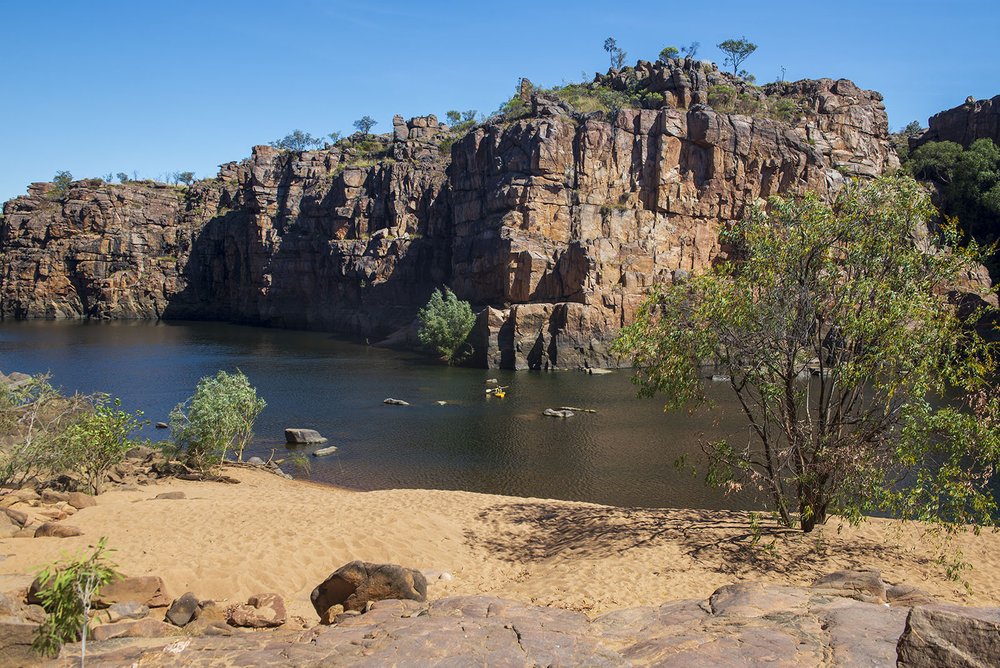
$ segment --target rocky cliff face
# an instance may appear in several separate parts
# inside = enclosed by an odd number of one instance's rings
[[[623,109],[616,114],[580,114],[552,95],[533,94],[530,114],[517,120],[493,118],[460,138],[431,116],[395,122],[392,135],[353,139],[322,151],[288,152],[257,146],[249,160],[224,165],[217,178],[182,188],[144,182],[112,185],[94,181],[75,182],[66,193],[55,193],[51,184],[32,184],[27,195],[6,203],[0,234],[0,317],[205,318],[294,327],[322,328],[357,336],[405,340],[416,312],[434,288],[447,284],[481,312],[474,336],[479,364],[511,368],[557,368],[617,365],[607,348],[619,328],[628,321],[649,287],[705,268],[726,252],[717,239],[721,224],[741,217],[750,202],[777,192],[834,191],[846,174],[875,175],[896,164],[881,97],[843,80],[819,80],[751,87],[703,63],[683,60],[639,66],[597,78],[594,86],[637,89],[654,94],[652,109]],[[723,112],[706,104],[727,87],[757,115]],[[762,113],[776,100],[786,100],[783,115]]]
[[[936,114],[929,119],[929,129],[910,140],[910,148],[912,149],[931,141],[950,141],[958,143],[967,149],[976,139],[989,138],[1000,146],[1000,94],[990,99],[975,101],[970,96],[964,104]]]

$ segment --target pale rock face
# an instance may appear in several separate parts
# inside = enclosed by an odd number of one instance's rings
[[[361,154],[342,145],[294,154],[259,145],[248,160],[222,165],[218,176],[184,189],[141,182],[110,185],[95,181],[75,182],[62,200],[51,197],[51,184],[32,184],[27,195],[6,203],[0,229],[0,316],[8,318],[195,318],[328,330],[373,339],[412,340],[412,319],[434,289],[446,284],[481,313],[474,335],[477,363],[493,367],[542,369],[621,365],[608,346],[652,287],[707,268],[726,253],[717,236],[725,223],[742,218],[750,204],[771,194],[816,191],[825,197],[842,185],[843,174],[875,175],[895,165],[881,96],[844,80],[799,81],[754,89],[700,62],[672,61],[668,65],[640,63],[634,72],[665,98],[661,109],[623,109],[613,124],[589,114],[569,114],[564,103],[536,95],[533,117],[507,123],[491,121],[456,139],[435,117],[394,118],[392,134],[375,137],[376,154]],[[722,83],[756,95],[792,95],[803,114],[795,124],[715,111],[706,105],[710,87]]]

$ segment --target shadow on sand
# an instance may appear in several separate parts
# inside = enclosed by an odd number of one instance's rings
[[[672,544],[704,567],[730,575],[751,575],[755,572],[807,576],[812,573],[818,576],[836,568],[857,567],[903,559],[910,562],[929,563],[931,559],[903,549],[889,531],[881,541],[852,534],[848,541],[832,526],[821,527],[809,534],[783,527],[764,516],[754,525],[749,512],[574,506],[558,503],[524,503],[497,504],[480,512],[481,525],[466,532],[466,541],[510,562],[534,562],[567,557],[584,558],[626,554],[631,550]]]

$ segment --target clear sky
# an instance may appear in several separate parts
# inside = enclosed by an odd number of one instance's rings
[[[378,121],[375,132],[391,130],[392,115],[444,114],[447,109],[493,111],[511,95],[521,75],[545,86],[579,80],[609,66],[602,41],[613,35],[630,59],[654,59],[662,47],[700,41],[699,57],[722,61],[715,43],[743,35],[760,46],[744,65],[762,83],[777,79],[783,65],[786,79],[843,77],[884,93],[892,129],[962,103],[969,94],[980,100],[1000,93],[1000,0],[841,0],[837,2],[683,1],[608,1],[404,2],[393,0],[102,1],[0,0],[0,201],[22,193],[30,181],[49,180],[60,169],[80,178],[122,171],[148,177],[190,169],[199,177],[213,176],[219,164],[248,156],[252,145],[270,142],[298,128],[316,135],[352,131],[352,121],[368,113]]]

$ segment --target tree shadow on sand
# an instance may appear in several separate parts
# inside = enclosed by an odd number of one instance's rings
[[[932,562],[932,558],[907,551],[888,532],[883,542],[853,534],[849,541],[839,538],[834,527],[821,527],[810,534],[781,526],[765,517],[755,524],[747,512],[602,507],[526,502],[493,505],[480,513],[481,524],[466,531],[466,541],[506,561],[522,563],[570,557],[595,557],[626,554],[632,550],[673,544],[702,566],[729,575],[751,575],[756,572],[802,576],[826,574],[835,560],[836,568],[857,567],[900,560],[924,564]]]

